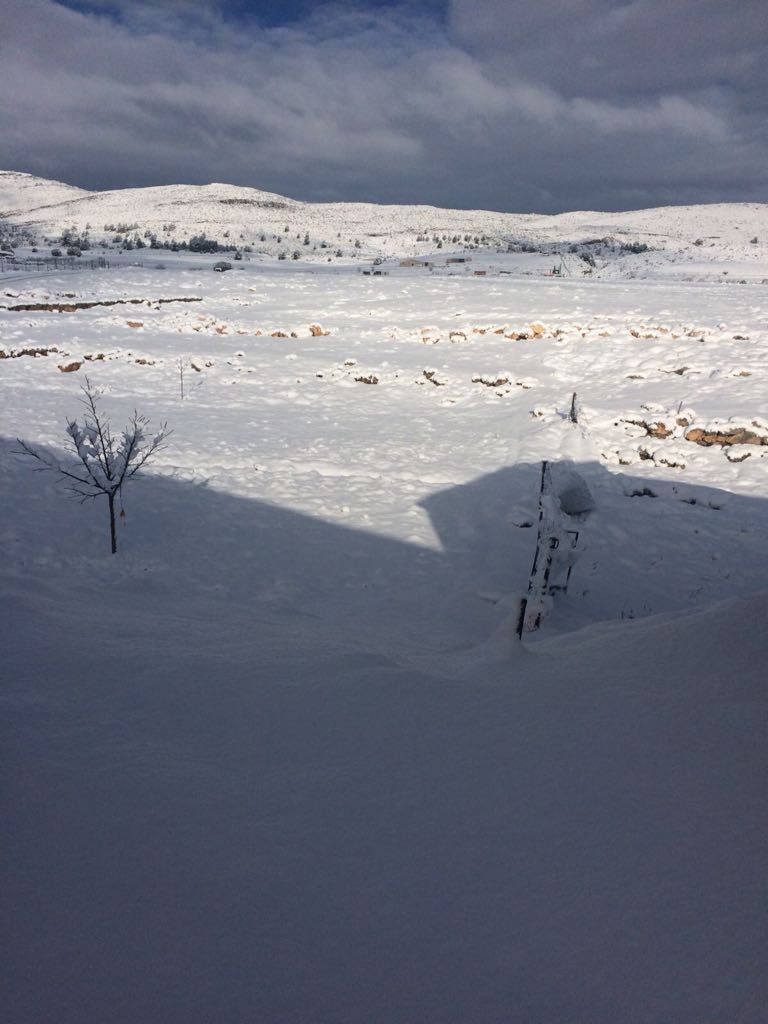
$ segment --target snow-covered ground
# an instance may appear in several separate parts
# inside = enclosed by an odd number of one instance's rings
[[[550,257],[540,253],[476,253],[471,264],[415,268],[337,260],[330,265],[247,259],[216,275],[211,257],[143,253],[138,267],[117,256],[108,270],[0,276],[0,598],[4,627],[4,863],[6,1018],[9,1022],[399,1022],[762,1023],[768,1003],[765,886],[766,555],[768,535],[768,268],[757,259],[745,285],[719,282],[709,262],[683,275],[648,263],[641,280],[611,264],[600,277],[543,277]],[[16,449],[16,437],[60,455],[86,373],[118,429],[135,409],[174,429],[167,448],[126,488],[116,556],[110,556],[106,503],[78,504]],[[518,643],[514,629],[535,550],[542,459],[561,490],[574,486],[590,500],[563,524],[578,535],[568,590],[547,600],[542,628]],[[730,278],[747,279],[739,246],[718,255]]]

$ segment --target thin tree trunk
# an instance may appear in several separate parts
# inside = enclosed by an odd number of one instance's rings
[[[110,520],[111,548],[111,553],[115,554],[117,550],[116,537],[115,515],[114,502],[114,493],[107,493],[108,500]]]

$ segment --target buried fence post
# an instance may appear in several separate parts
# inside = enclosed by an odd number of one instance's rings
[[[537,541],[526,594],[521,600],[517,624],[517,634],[520,639],[524,632],[538,630],[546,610],[546,600],[550,595],[567,593],[574,556],[573,552],[578,543],[580,531],[567,525],[568,521],[577,522],[593,508],[593,499],[584,481],[578,474],[570,472],[558,481],[553,482],[551,463],[545,460],[541,468]]]
[[[569,414],[569,419],[571,423],[577,424],[578,422],[577,395],[575,391],[572,395],[571,404]]]
[[[524,627],[526,616],[528,600],[527,595],[521,597],[517,623],[516,628],[516,634],[520,640],[521,639],[524,631]]]
[[[545,459],[542,463],[538,507],[538,527],[536,547],[526,595],[522,597],[517,627],[517,634],[521,639],[528,620],[529,605],[533,605],[534,601],[538,603],[539,607],[534,618],[534,623],[528,628],[537,629],[541,618],[541,603],[546,592],[546,581],[549,575],[549,565],[545,570],[545,578],[539,582],[539,565],[544,538],[545,526],[545,492],[548,488],[549,474],[549,462]],[[547,558],[551,565],[551,550]]]

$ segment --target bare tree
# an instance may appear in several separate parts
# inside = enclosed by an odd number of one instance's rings
[[[85,412],[81,425],[76,419],[68,420],[66,432],[69,438],[69,446],[78,460],[70,465],[62,465],[54,456],[36,449],[21,439],[17,439],[20,446],[19,453],[35,459],[39,463],[38,470],[56,472],[68,486],[69,491],[82,502],[105,496],[108,502],[112,554],[116,553],[115,500],[127,482],[162,448],[171,432],[164,423],[153,437],[148,434],[149,419],[135,412],[119,437],[113,436],[109,421],[97,406],[102,392],[93,387],[87,377],[82,389]]]

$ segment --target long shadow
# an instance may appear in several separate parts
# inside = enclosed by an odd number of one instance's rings
[[[4,1019],[19,1024],[274,1022],[293,1024],[375,1021],[432,1024],[638,1020],[645,1010],[688,1024],[711,1017],[759,1024],[765,1003],[764,975],[753,967],[765,933],[758,892],[765,872],[756,821],[766,754],[749,706],[650,700],[606,686],[595,699],[589,664],[557,690],[546,684],[547,664],[532,685],[514,684],[516,666],[547,662],[524,652],[495,681],[478,672],[470,684],[432,669],[430,655],[479,643],[509,614],[509,598],[525,587],[536,535],[537,465],[512,467],[437,494],[424,502],[443,548],[429,550],[181,481],[145,475],[130,490],[119,557],[109,556],[106,509],[67,502],[50,475],[37,475],[3,443],[0,452],[0,608],[4,685],[2,819]],[[614,475],[593,463],[577,467],[595,496],[568,595],[559,599],[548,628],[694,605],[765,586],[758,554],[768,526],[767,503],[722,492]],[[643,654],[643,632],[630,652],[636,674],[665,670]]]
[[[33,473],[34,465],[13,454],[15,442],[0,439],[0,464],[6,482],[0,500],[5,567],[76,589],[105,587],[116,610],[124,598],[150,610],[165,601],[177,608],[180,589],[186,611],[208,621],[228,605],[227,615],[242,619],[270,609],[320,622],[335,636],[362,630],[365,644],[431,650],[480,642],[508,612],[526,587],[535,545],[540,464],[519,464],[434,494],[421,502],[441,543],[438,551],[265,503],[217,491],[207,485],[144,473],[126,490],[126,522],[119,532],[119,555],[104,557],[108,534],[105,502],[80,505],[68,498],[51,473]],[[716,600],[749,594],[766,586],[766,572],[760,555],[768,546],[768,504],[760,499],[678,482],[610,472],[596,462],[575,466],[594,496],[594,509],[573,523],[581,533],[568,593],[556,600],[551,624],[568,629],[604,619],[630,618],[706,605]]]

